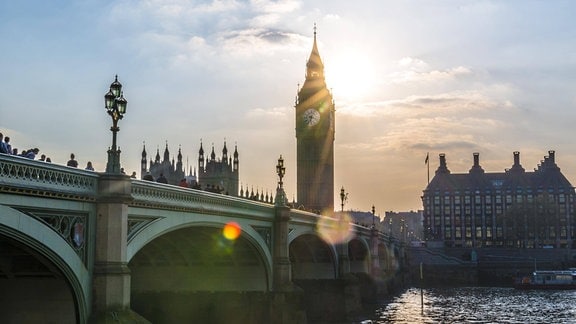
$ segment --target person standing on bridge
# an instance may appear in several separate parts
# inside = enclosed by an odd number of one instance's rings
[[[33,148],[35,149],[28,150],[25,155],[25,157],[30,159],[34,160],[36,156],[39,152],[39,149],[37,148]]]
[[[150,181],[154,181],[154,180],[153,176],[149,173],[151,172],[148,172],[144,175],[143,180]]]
[[[5,136],[4,140],[4,144],[6,148],[7,152],[7,154],[13,154],[12,144],[11,146],[10,141],[10,137],[6,136]]]
[[[75,155],[73,153],[70,155],[70,159],[67,163],[67,166],[76,168],[78,167],[78,163],[75,159]]]
[[[158,183],[162,183],[167,184],[167,180],[164,176],[163,173],[161,173],[157,180]]]
[[[7,147],[3,139],[3,135],[4,134],[0,133],[0,153],[6,154],[10,154],[12,152],[9,152]]]

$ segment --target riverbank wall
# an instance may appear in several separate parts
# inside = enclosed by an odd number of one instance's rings
[[[576,250],[570,249],[520,249],[486,248],[477,249],[465,248],[434,248],[434,249],[419,247],[408,250],[408,275],[411,285],[427,287],[474,286],[512,286],[514,278],[530,274],[535,270],[561,270],[576,266]]]

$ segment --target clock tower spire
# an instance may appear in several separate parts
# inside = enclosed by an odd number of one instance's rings
[[[324,67],[318,50],[316,36],[316,25],[315,25],[312,51],[306,65],[305,82],[298,92],[295,109],[297,148],[297,188],[298,204],[309,210],[316,212],[323,212],[332,214],[334,210],[334,149],[335,127],[335,107],[332,95],[326,86],[324,74]]]

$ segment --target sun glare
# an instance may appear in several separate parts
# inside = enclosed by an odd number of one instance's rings
[[[361,59],[366,56],[352,51],[347,53],[341,53],[336,57],[325,64],[326,70],[325,72],[327,85],[339,97],[345,99],[356,99],[365,97],[373,92],[376,86],[376,74],[370,60],[365,59]]]
[[[317,223],[316,230],[317,232],[324,241],[333,244],[338,244],[342,243],[347,242],[354,236],[354,232],[351,224],[353,220],[349,214],[342,214],[343,221],[338,221],[334,222],[333,220],[326,217],[321,217]]]

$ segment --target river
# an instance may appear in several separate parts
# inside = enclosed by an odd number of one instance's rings
[[[372,323],[514,323],[576,323],[576,291],[523,291],[510,288],[478,287],[469,287],[467,288],[436,288],[423,290],[423,309],[421,301],[421,291],[417,288],[410,288],[391,300],[385,301],[382,307],[376,310]]]

